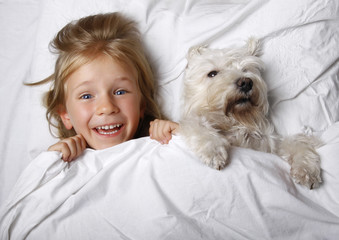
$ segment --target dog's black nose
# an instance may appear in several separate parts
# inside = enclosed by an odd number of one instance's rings
[[[244,92],[245,93],[249,92],[252,89],[253,85],[253,81],[249,78],[245,78],[245,77],[243,78],[239,78],[236,82],[236,84],[240,91]]]

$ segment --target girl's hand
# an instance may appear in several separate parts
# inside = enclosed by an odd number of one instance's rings
[[[82,154],[86,147],[86,142],[82,135],[78,135],[64,139],[53,145],[48,148],[48,151],[58,151],[62,153],[62,160],[66,162],[69,162],[73,160]]]
[[[149,131],[150,135],[150,138],[158,141],[162,144],[168,144],[172,137],[173,133],[174,135],[179,132],[179,127],[180,127],[178,123],[167,120],[163,120],[155,119],[155,120],[150,122],[150,127]]]

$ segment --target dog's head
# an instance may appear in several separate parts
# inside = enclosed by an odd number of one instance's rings
[[[211,49],[204,47],[197,47],[191,48],[187,56],[188,64],[186,69],[184,82],[185,86],[184,95],[185,107],[185,114],[192,114],[205,115],[214,112],[214,113],[221,112],[228,117],[232,117],[239,121],[245,120],[248,118],[253,118],[260,114],[260,116],[266,115],[268,111],[267,90],[266,85],[261,76],[261,72],[263,69],[263,63],[259,58],[259,45],[257,40],[251,38],[244,47],[233,49]]]

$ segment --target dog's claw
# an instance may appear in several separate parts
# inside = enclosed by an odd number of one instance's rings
[[[291,167],[290,174],[295,181],[297,183],[305,186],[306,187],[311,190],[317,188],[322,181],[321,179],[320,172],[320,166],[317,167],[319,168],[313,169],[308,166],[305,166],[303,162],[303,164],[298,164],[298,159],[294,159],[294,163],[292,163]]]

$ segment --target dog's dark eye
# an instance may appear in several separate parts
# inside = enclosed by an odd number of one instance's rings
[[[210,78],[211,78],[215,77],[218,73],[219,72],[214,70],[210,72],[209,72],[207,76]]]

